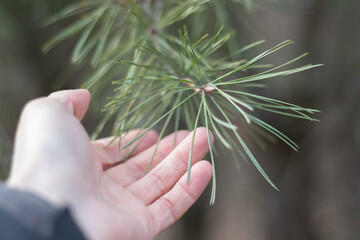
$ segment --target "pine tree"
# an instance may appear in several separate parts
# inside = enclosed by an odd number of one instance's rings
[[[215,202],[216,180],[214,155],[220,151],[230,151],[237,167],[239,167],[239,156],[246,161],[251,161],[273,188],[277,189],[260,165],[240,134],[239,129],[245,130],[261,145],[265,139],[276,137],[297,151],[299,147],[284,134],[253,114],[259,110],[312,121],[317,121],[311,116],[318,111],[256,94],[253,89],[265,87],[265,80],[293,74],[320,66],[311,64],[293,68],[287,67],[308,54],[304,54],[276,67],[262,62],[264,58],[293,43],[289,39],[250,59],[243,58],[247,50],[255,48],[265,41],[260,41],[241,47],[232,27],[230,15],[226,13],[229,8],[236,9],[242,4],[249,10],[253,3],[249,0],[235,0],[231,1],[213,0],[189,0],[185,1],[167,0],[89,0],[77,2],[68,6],[46,20],[46,26],[68,18],[75,19],[70,25],[57,33],[43,45],[44,53],[65,39],[75,36],[78,38],[71,55],[72,64],[91,65],[94,70],[93,75],[84,81],[83,86],[96,92],[100,86],[112,83],[115,90],[105,107],[106,113],[92,137],[96,138],[110,118],[115,118],[114,130],[115,138],[120,138],[133,128],[144,129],[131,141],[122,148],[126,148],[155,126],[160,126],[159,141],[173,125],[173,131],[178,131],[181,122],[185,123],[187,128],[194,131],[193,138],[197,127],[204,126],[207,130],[213,174],[211,204]],[[210,130],[220,143],[213,148],[210,143]],[[192,149],[191,145],[188,168],[188,180],[191,173]],[[211,20],[207,16],[215,16]],[[150,159],[148,169],[152,164]]]

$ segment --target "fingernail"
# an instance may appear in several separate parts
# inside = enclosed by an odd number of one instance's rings
[[[60,103],[64,105],[69,112],[72,113],[74,112],[74,108],[72,103],[69,98],[69,97],[66,93],[62,92],[54,92],[48,96],[48,98],[55,99]]]

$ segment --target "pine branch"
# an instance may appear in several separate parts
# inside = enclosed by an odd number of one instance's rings
[[[122,148],[127,148],[147,132],[156,126],[161,125],[160,135],[153,156],[154,158],[159,142],[173,121],[174,125],[175,137],[181,122],[185,122],[189,130],[194,130],[188,165],[188,182],[190,178],[194,138],[197,127],[202,126],[206,127],[213,173],[212,191],[210,204],[214,204],[216,191],[215,158],[218,149],[226,149],[231,152],[237,167],[240,167],[237,155],[247,161],[251,161],[271,186],[277,189],[251,152],[239,130],[244,129],[264,148],[263,139],[272,140],[278,138],[297,152],[298,146],[284,134],[254,115],[259,110],[294,118],[317,121],[313,116],[319,111],[252,93],[252,89],[266,87],[266,81],[312,69],[322,65],[307,65],[299,67],[289,68],[290,65],[305,57],[307,53],[275,67],[263,61],[267,57],[293,43],[289,39],[248,60],[242,57],[243,53],[262,44],[262,40],[237,49],[228,54],[223,54],[222,48],[238,45],[232,31],[225,31],[229,26],[222,27],[213,35],[203,34],[192,42],[193,35],[188,32],[186,25],[177,31],[178,35],[174,34],[177,24],[188,20],[190,15],[199,14],[205,10],[217,11],[213,6],[221,6],[222,11],[227,8],[222,1],[197,0],[179,1],[137,1],[133,0],[115,1],[97,1],[82,1],[71,5],[48,19],[45,24],[49,24],[79,15],[72,24],[56,34],[44,46],[44,52],[48,51],[58,43],[75,35],[79,37],[72,53],[71,61],[75,64],[86,62],[95,68],[94,72],[83,84],[88,88],[111,81],[116,89],[105,107],[106,114],[96,130],[93,138],[99,133],[109,119],[115,117],[115,138],[119,138],[135,127],[144,130]],[[221,143],[213,147],[210,141],[210,130]],[[247,9],[252,8],[252,3],[248,0],[234,0],[234,2],[242,2]],[[258,73],[252,74],[250,69],[256,69]],[[153,163],[150,159],[147,172]],[[203,29],[198,28],[201,33]]]

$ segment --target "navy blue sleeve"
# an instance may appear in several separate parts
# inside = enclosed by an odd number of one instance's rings
[[[72,217],[69,208],[65,207],[61,208],[52,205],[43,199],[29,192],[20,191],[13,189],[7,188],[0,184],[0,239],[3,240],[55,240],[66,239],[83,240],[85,238]]]

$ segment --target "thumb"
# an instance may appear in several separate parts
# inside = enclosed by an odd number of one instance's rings
[[[64,105],[69,112],[74,115],[77,119],[81,121],[88,109],[90,101],[90,94],[88,90],[84,89],[78,89],[76,90],[66,90],[55,92],[51,94],[50,94],[48,98],[57,100]]]
[[[68,169],[73,168],[74,163],[87,159],[91,159],[91,147],[88,134],[79,121],[83,118],[88,108],[90,100],[90,93],[86,90],[81,89],[79,90],[69,90],[52,93],[48,98],[41,98],[33,100],[26,105],[23,110],[20,119],[16,135],[11,172],[10,176],[27,171],[33,168],[32,165],[50,161],[52,166],[60,165],[64,166],[68,163]],[[82,165],[89,165],[89,163],[82,163]]]
[[[13,158],[10,175],[8,182],[9,186],[30,190],[55,203],[62,203],[81,195],[88,191],[96,183],[95,163],[89,137],[86,131],[80,121],[85,114],[88,108],[90,100],[90,93],[86,90],[72,90],[68,91],[62,91],[52,94],[47,98],[41,98],[33,100],[26,105],[22,112],[16,135]]]

